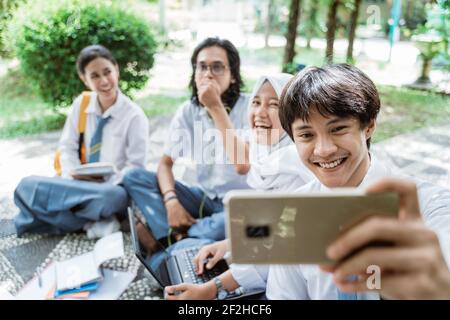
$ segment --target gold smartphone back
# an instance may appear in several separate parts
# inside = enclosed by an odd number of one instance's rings
[[[334,263],[326,257],[325,251],[329,244],[337,238],[339,234],[351,226],[372,215],[388,216],[396,218],[398,214],[399,204],[398,194],[389,193],[365,195],[361,191],[354,189],[325,193],[307,194],[281,193],[250,191],[233,191],[228,193],[224,200],[227,217],[227,234],[231,241],[232,263],[271,264],[315,264]]]

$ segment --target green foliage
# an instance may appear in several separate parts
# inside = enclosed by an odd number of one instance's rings
[[[7,28],[8,23],[12,17],[14,10],[27,0],[0,0],[0,57],[7,57],[11,55],[11,53],[4,44],[4,34]]]
[[[85,46],[93,44],[100,44],[110,49],[120,65],[121,77],[120,85],[124,93],[128,93],[133,89],[140,89],[145,85],[149,77],[149,71],[153,65],[156,42],[144,20],[125,9],[106,1],[100,1],[93,3],[82,0],[67,0],[58,2],[38,1],[34,2],[21,8],[14,17],[9,31],[12,44],[21,63],[22,73],[32,80],[43,100],[55,106],[64,106],[70,104],[74,98],[85,89],[76,72],[75,64],[78,54]]]
[[[437,3],[431,4],[427,4],[427,16],[426,23],[418,27],[412,39],[415,40],[421,52],[421,57],[425,60],[432,60],[436,55],[440,55],[437,58],[439,67],[446,69],[450,69],[450,57],[448,52],[448,48],[450,35],[449,31],[450,25],[450,0],[438,0]]]
[[[303,14],[300,18],[300,34],[303,34],[310,38],[324,35],[325,23],[322,18],[323,13],[324,9],[323,1],[308,0],[304,2],[304,8]]]
[[[402,13],[404,20],[404,24],[402,29],[404,30],[405,36],[411,35],[416,30],[418,26],[422,25],[426,20],[426,1],[402,1]]]
[[[297,63],[291,62],[286,64],[282,67],[282,71],[286,73],[295,74],[299,71],[299,68]]]
[[[270,22],[270,33],[273,34],[283,35],[286,34],[289,11],[288,11],[290,0],[272,0],[269,14]],[[254,2],[254,6],[256,21],[254,32],[265,33],[266,17],[266,11],[268,7],[269,0]]]

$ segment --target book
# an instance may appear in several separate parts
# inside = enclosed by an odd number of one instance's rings
[[[107,269],[102,269],[103,273],[103,280],[98,283],[98,288],[93,291],[85,291],[59,296],[55,298],[56,282],[56,262],[51,262],[42,272],[41,284],[39,284],[38,277],[36,276],[31,279],[19,292],[15,297],[10,295],[10,299],[27,300],[70,299],[70,300],[74,299],[78,300],[82,299],[93,300],[114,300],[119,298],[120,296],[127,288],[136,276],[137,273],[125,271],[118,271]]]
[[[107,178],[116,173],[117,171],[116,167],[111,163],[107,162],[92,162],[94,163],[89,163],[81,165],[72,170],[71,173],[72,175],[81,176],[94,176],[103,177]]]
[[[94,250],[67,260],[56,263],[55,271],[56,277],[56,290],[59,291],[69,290],[90,284],[94,284],[102,280],[103,276],[100,268],[101,264],[111,259],[118,258],[124,255],[123,237],[122,232],[117,232],[104,237],[97,241],[94,247]]]
[[[65,290],[55,290],[54,293],[54,297],[56,298],[73,297],[77,297],[77,293],[82,295],[83,298],[85,294],[87,298],[88,297],[90,292],[93,291],[97,290],[99,286],[99,282],[92,282],[94,283],[89,283],[81,286],[78,288],[71,289]]]
[[[49,291],[45,298],[45,300],[59,299],[88,299],[91,294],[91,291],[80,291],[72,293],[68,293],[63,295],[56,295],[56,285],[53,285]]]

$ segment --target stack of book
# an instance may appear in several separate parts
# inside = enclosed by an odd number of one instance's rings
[[[111,259],[118,258],[124,255],[123,237],[122,232],[116,232],[98,240],[94,246],[94,250],[67,260],[56,263],[56,285],[54,289],[49,292],[49,296],[60,299],[73,298],[87,299],[91,293],[97,289],[103,279],[103,273],[101,268],[101,264]]]

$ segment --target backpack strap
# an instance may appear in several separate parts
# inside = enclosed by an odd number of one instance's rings
[[[79,146],[78,150],[79,158],[81,163],[84,164],[87,162],[86,159],[86,154],[84,140],[84,135],[86,127],[87,115],[86,110],[89,104],[91,95],[91,92],[87,91],[86,91],[82,93],[82,100],[80,105],[79,118],[78,124],[79,136]]]

